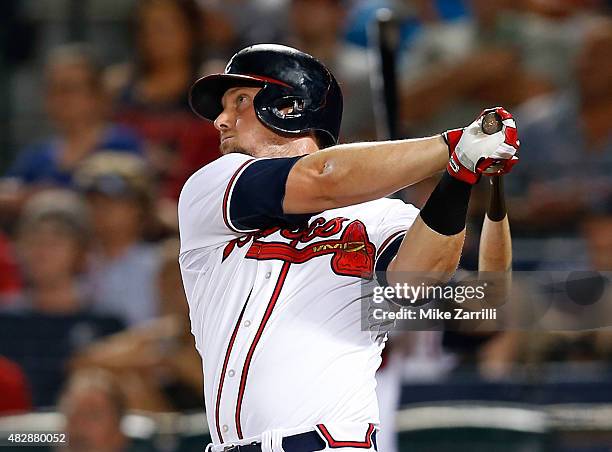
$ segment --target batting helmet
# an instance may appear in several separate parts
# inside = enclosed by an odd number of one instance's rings
[[[275,131],[288,134],[301,134],[312,131],[316,134],[322,147],[337,144],[342,115],[342,95],[339,85],[329,70],[320,62],[311,56],[294,48],[272,44],[260,44],[248,47],[235,54],[226,66],[224,73],[206,76],[197,80],[191,89],[189,99],[191,107],[200,117],[212,121],[223,111],[221,98],[229,88],[240,86],[262,87],[253,100],[256,116],[265,125]]]

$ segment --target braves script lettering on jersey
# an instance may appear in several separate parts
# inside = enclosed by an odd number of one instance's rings
[[[271,430],[298,431],[318,430],[330,447],[371,448],[370,436],[378,419],[375,376],[384,342],[384,327],[373,324],[368,332],[362,330],[360,301],[363,282],[371,281],[377,260],[410,226],[418,214],[417,209],[398,200],[384,199],[313,214],[301,228],[272,224],[264,228],[245,229],[232,215],[234,205],[241,203],[236,185],[257,161],[263,168],[267,161],[288,159],[257,159],[241,154],[229,154],[202,168],[185,183],[179,202],[179,218],[181,241],[180,263],[196,346],[203,360],[207,417],[214,444],[238,443]],[[240,194],[259,189],[262,193],[250,193],[249,203],[264,205],[269,195],[263,185],[254,184],[252,190],[241,189]],[[257,210],[251,204],[243,209]]]

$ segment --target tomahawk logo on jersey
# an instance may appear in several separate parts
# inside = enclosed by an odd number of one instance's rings
[[[255,159],[243,154],[227,154],[198,171],[186,183],[179,201],[179,220],[181,240],[180,264],[197,348],[203,359],[206,412],[214,444],[246,440],[273,429],[291,433],[316,430],[330,447],[371,448],[374,425],[378,423],[375,376],[384,342],[384,325],[372,325],[370,332],[361,329],[362,282],[372,279],[374,271],[383,271],[396,253],[403,235],[418,215],[418,209],[399,200],[383,199],[348,207],[300,215],[285,215],[282,209],[286,180],[291,168],[300,157]]]

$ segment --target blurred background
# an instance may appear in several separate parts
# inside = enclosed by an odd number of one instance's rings
[[[276,42],[298,47],[325,62],[338,78],[346,99],[341,141],[376,140],[379,96],[372,93],[372,21],[381,7],[393,11],[396,23],[397,137],[422,137],[469,124],[484,107],[504,104],[517,118],[521,140],[521,162],[505,180],[512,234],[515,271],[612,271],[612,1],[603,0],[3,0],[0,31],[0,413],[0,431],[68,431],[73,451],[202,451],[209,438],[203,412],[201,361],[194,348],[178,264],[176,203],[183,183],[195,170],[218,157],[218,138],[213,126],[197,119],[188,108],[187,92],[195,78],[221,70],[232,53],[251,43]],[[380,451],[411,450],[612,451],[612,335],[604,329],[579,332],[504,332],[476,335],[427,331],[407,333],[392,342],[379,375],[381,418],[388,427],[380,436]],[[476,270],[479,234],[488,191],[482,182],[472,198],[463,269]],[[420,208],[437,182],[434,177],[398,194]]]

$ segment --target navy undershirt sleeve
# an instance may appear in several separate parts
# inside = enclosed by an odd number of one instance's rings
[[[401,235],[393,240],[386,248],[379,257],[377,261],[375,270],[378,283],[382,286],[386,286],[387,284],[386,272],[389,265],[398,252],[405,234],[401,234]]]
[[[283,203],[288,175],[292,167],[302,156],[298,157],[263,159],[250,164],[239,177],[232,190],[229,213],[232,223],[241,230],[263,229],[276,226],[293,228],[307,226],[309,218],[316,213],[302,214],[284,214],[283,209]]]

